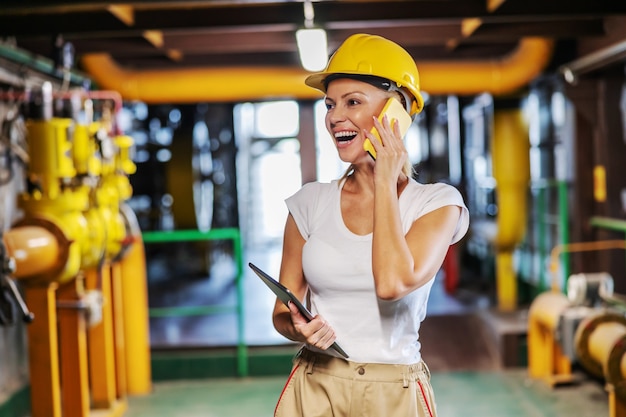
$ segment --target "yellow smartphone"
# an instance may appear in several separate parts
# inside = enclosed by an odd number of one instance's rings
[[[392,129],[397,121],[399,124],[401,135],[403,138],[412,123],[412,118],[406,111],[400,102],[400,101],[392,97],[388,99],[386,103],[378,117],[379,122],[382,124],[383,118],[386,114],[390,122]],[[368,152],[375,161],[377,155],[373,145],[370,140],[366,138],[363,146],[364,150]],[[376,128],[374,126],[370,132],[375,135],[380,142],[383,143]]]

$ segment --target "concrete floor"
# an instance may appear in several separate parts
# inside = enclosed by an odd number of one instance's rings
[[[574,385],[549,388],[539,381],[528,380],[525,369],[511,369],[504,371],[477,372],[473,371],[443,372],[433,372],[432,381],[437,401],[438,417],[600,417],[609,416],[607,396],[601,385],[596,381],[584,380]],[[285,376],[272,377],[212,379],[155,383],[153,394],[145,397],[130,397],[126,417],[271,417],[278,397],[285,381]]]
[[[454,297],[447,295],[439,278],[430,296],[428,316],[420,333],[423,346],[423,355],[432,372],[432,382],[437,400],[438,417],[609,417],[608,397],[601,382],[589,379],[584,373],[576,384],[551,388],[539,381],[528,379],[526,368],[504,366],[497,343],[485,329],[484,313],[489,311],[488,301],[483,297]],[[277,400],[287,376],[287,372],[276,376],[232,377],[156,381],[153,395],[129,398],[129,410],[123,417],[271,417]],[[196,317],[180,317],[151,322],[152,345],[171,346],[233,346],[237,343],[236,318],[233,313]],[[244,338],[248,346],[273,346],[289,344],[271,326],[271,311],[275,297],[246,266],[243,282],[244,296]],[[234,301],[234,286],[217,274],[209,280],[196,280],[176,289],[184,299],[206,304],[208,299],[204,294],[220,294],[220,299]],[[252,261],[271,274],[276,274],[279,267],[279,251],[267,247],[260,251],[248,250],[243,264]],[[223,267],[232,274],[232,265],[226,260]],[[166,295],[177,297],[170,287]]]

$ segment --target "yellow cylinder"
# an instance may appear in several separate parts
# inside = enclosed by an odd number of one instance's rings
[[[72,119],[55,119],[49,121],[39,120],[30,120],[26,123],[27,131],[27,138],[30,149],[36,150],[30,153],[29,174],[30,180],[39,185],[41,193],[45,196],[52,199],[56,198],[61,191],[60,179],[74,177],[76,173],[70,154],[71,145],[68,138],[69,130],[72,124]]]
[[[626,338],[626,318],[622,314],[603,312],[587,317],[581,321],[577,328],[574,340],[578,361],[587,371],[598,377],[610,379],[620,378],[619,373],[619,363],[624,351],[621,346]]]
[[[89,226],[83,214],[87,207],[88,199],[85,193],[66,191],[53,200],[46,198],[34,198],[30,195],[21,195],[19,200],[20,206],[25,212],[24,218],[18,222],[17,226],[41,226],[52,232],[66,251],[63,257],[59,257],[60,269],[54,273],[46,276],[37,276],[36,280],[65,282],[73,279],[80,270],[83,259],[83,249],[86,244]]]
[[[81,124],[77,124],[74,129],[74,132],[72,140],[72,160],[78,175],[90,175],[92,176],[99,175],[100,171],[100,161],[97,155],[97,147],[94,136],[98,126],[94,124],[88,126]]]
[[[9,255],[15,262],[15,269],[13,276],[17,278],[29,277],[39,275],[46,274],[58,269],[60,259],[62,258],[61,253],[60,243],[52,232],[41,226],[23,226],[15,228],[9,230],[3,234],[3,240]]]
[[[626,335],[626,328],[622,323],[614,322],[607,322],[597,326],[590,336],[588,342],[588,349],[591,357],[601,364],[606,363],[615,344]]]
[[[152,391],[151,380],[151,365],[149,325],[147,278],[144,245],[134,212],[127,205],[122,205],[122,211],[132,231],[133,242],[120,261],[122,292],[122,300],[124,315],[125,360],[128,367],[126,374],[127,390],[129,395],[143,395],[148,394]]]

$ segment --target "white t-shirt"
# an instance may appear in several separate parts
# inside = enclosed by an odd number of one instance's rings
[[[376,297],[372,267],[372,234],[358,235],[351,232],[343,221],[340,205],[341,190],[340,183],[336,180],[329,183],[312,182],[305,185],[285,202],[301,234],[306,241],[303,250],[303,269],[309,288],[309,306],[313,314],[321,314],[332,326],[336,333],[337,341],[354,362],[405,364],[417,363],[421,360],[419,336],[419,326],[425,317],[428,298],[434,279],[399,300],[393,301],[380,300]],[[469,224],[469,213],[458,190],[447,184],[421,184],[411,179],[399,197],[399,205],[403,230],[406,234],[416,219],[442,206],[455,205],[463,208],[451,244],[455,243],[465,235]],[[324,353],[338,356],[332,349]]]

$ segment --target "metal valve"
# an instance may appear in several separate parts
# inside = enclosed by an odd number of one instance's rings
[[[1,262],[0,279],[0,325],[11,325],[15,323],[16,313],[16,308],[20,310],[22,316],[22,320],[26,323],[31,323],[34,319],[34,314],[30,312],[23,299],[16,285],[10,276],[15,270],[15,263],[13,259],[8,256],[4,244],[0,238],[0,258]]]

